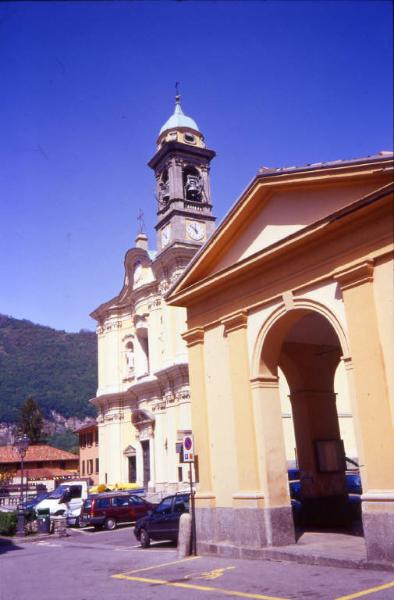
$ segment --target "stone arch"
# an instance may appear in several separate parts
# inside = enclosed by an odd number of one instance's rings
[[[349,346],[346,335],[342,326],[335,314],[323,304],[310,299],[300,298],[302,299],[294,299],[293,306],[289,309],[283,304],[276,308],[265,321],[260,329],[255,342],[252,358],[251,371],[251,380],[260,377],[271,379],[277,379],[277,361],[283,340],[290,329],[298,320],[309,313],[314,312],[326,318],[333,329],[338,338],[342,353],[342,357],[349,365],[350,359],[350,355]]]
[[[276,454],[285,464],[283,431],[281,426],[279,383],[278,368],[282,370],[289,386],[296,446],[296,458],[300,476],[300,493],[306,526],[343,526],[348,517],[344,446],[340,432],[334,383],[336,370],[342,358],[349,358],[349,349],[345,333],[339,320],[326,306],[308,299],[293,299],[290,308],[283,304],[272,311],[263,324],[258,334],[252,359],[252,385],[261,385],[258,397],[262,407],[258,419],[271,419],[270,427],[277,437],[272,442],[271,455]],[[323,464],[321,456],[327,457],[330,452],[330,466]],[[263,430],[261,425],[257,424],[257,430]]]

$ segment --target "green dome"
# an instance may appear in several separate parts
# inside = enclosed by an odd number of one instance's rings
[[[194,120],[183,113],[180,103],[180,97],[176,95],[176,101],[174,113],[171,116],[162,127],[159,134],[160,136],[164,131],[172,129],[181,128],[181,127],[186,128],[192,129],[199,132],[199,128]]]

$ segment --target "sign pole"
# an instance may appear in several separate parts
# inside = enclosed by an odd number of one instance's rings
[[[191,549],[191,553],[193,556],[197,556],[196,545],[196,533],[195,510],[194,492],[193,488],[192,467],[192,462],[190,462],[189,465],[190,492],[191,504],[192,531]]]
[[[183,439],[183,462],[188,462],[189,464],[190,497],[191,509],[192,530],[191,543],[191,554],[195,556],[197,555],[196,546],[196,531],[195,508],[195,500],[193,486],[193,481],[192,464],[195,461],[194,444],[193,436],[190,434],[186,434]]]

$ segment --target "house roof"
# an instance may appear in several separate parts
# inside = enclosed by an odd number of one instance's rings
[[[341,159],[330,161],[311,163],[299,166],[288,166],[269,168],[271,167],[262,166],[259,171],[257,176],[271,176],[275,174],[313,170],[325,168],[330,168],[338,166],[344,166],[368,162],[372,162],[387,158],[393,158],[394,154],[392,151],[388,151],[382,150],[375,154],[364,157],[360,157],[349,159]]]
[[[29,481],[33,480],[44,479],[64,478],[75,477],[78,471],[77,469],[69,470],[57,468],[44,467],[42,468],[27,468],[23,474],[28,477]],[[15,476],[17,478],[21,476],[21,471],[17,469]]]
[[[25,463],[41,461],[41,462],[78,460],[78,456],[69,452],[44,444],[35,444],[28,447],[26,455],[24,459]],[[16,447],[10,445],[0,447],[0,463],[13,463],[20,462],[20,457]]]
[[[98,425],[96,421],[97,420],[91,420],[78,428],[74,430],[74,433],[78,433],[77,434],[94,429],[98,429]]]

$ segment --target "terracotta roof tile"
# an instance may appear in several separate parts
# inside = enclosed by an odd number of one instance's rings
[[[24,463],[40,461],[51,461],[60,460],[64,461],[71,460],[77,460],[78,456],[69,452],[44,444],[36,444],[28,447],[26,455],[24,459]],[[0,463],[12,463],[19,462],[20,458],[17,449],[11,445],[0,446]]]
[[[44,467],[42,468],[36,468],[28,469],[24,472],[24,476],[26,479],[26,472],[28,477],[29,481],[36,479],[52,479],[55,477],[75,477],[79,471],[76,469],[72,470],[68,470],[57,468],[48,468]],[[17,478],[21,476],[21,471],[17,470],[15,476]]]

